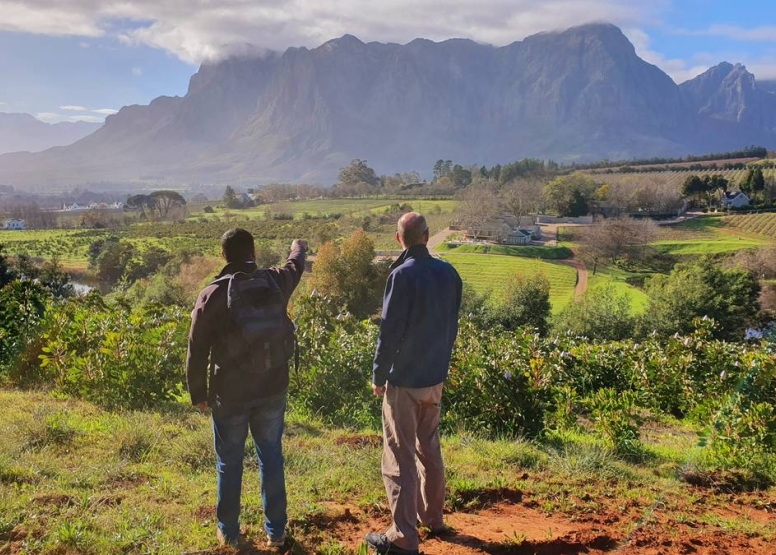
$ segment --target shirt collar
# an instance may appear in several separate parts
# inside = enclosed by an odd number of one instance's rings
[[[239,272],[251,273],[257,269],[257,264],[253,261],[249,261],[245,262],[236,262],[228,263],[221,271],[216,277],[216,279],[220,278],[226,275],[230,275]]]
[[[397,260],[389,268],[394,269],[401,265],[409,259],[417,259],[431,257],[428,249],[425,245],[419,244],[421,245],[414,245],[404,250]]]

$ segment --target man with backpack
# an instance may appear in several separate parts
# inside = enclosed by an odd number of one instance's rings
[[[187,382],[192,404],[202,411],[212,410],[214,441],[217,463],[217,536],[220,544],[237,545],[240,540],[239,516],[245,440],[250,429],[257,452],[261,478],[261,490],[268,547],[282,547],[285,541],[285,527],[287,523],[285,483],[281,443],[289,377],[289,362],[294,350],[294,327],[287,314],[287,304],[304,271],[307,242],[294,240],[285,267],[263,269],[256,267],[254,238],[247,230],[236,228],[226,232],[221,239],[222,255],[227,263],[217,278],[200,293],[192,313],[187,360]]]

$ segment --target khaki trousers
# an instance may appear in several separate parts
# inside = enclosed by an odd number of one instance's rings
[[[418,522],[433,529],[443,527],[443,510],[445,495],[445,480],[439,433],[440,411],[443,383],[424,388],[405,388],[388,384],[384,397],[382,409],[384,439],[382,461],[382,474],[393,519],[393,523],[386,533],[387,538],[398,547],[411,550],[418,550],[419,540],[417,530]]]

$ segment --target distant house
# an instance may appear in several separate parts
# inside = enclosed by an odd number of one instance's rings
[[[477,240],[503,244],[516,245],[525,245],[530,243],[535,240],[541,240],[541,231],[539,226],[534,223],[533,217],[526,217],[518,219],[505,213],[502,217],[486,223],[477,229],[464,229],[464,237],[469,240]]]
[[[725,192],[722,198],[722,208],[740,208],[745,207],[750,205],[751,199],[744,193],[740,191],[734,192]]]
[[[25,221],[18,219],[9,219],[4,222],[2,229],[9,230],[21,230],[25,229]]]

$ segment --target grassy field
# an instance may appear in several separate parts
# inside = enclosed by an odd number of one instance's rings
[[[465,283],[469,284],[477,293],[491,293],[496,300],[502,295],[506,285],[513,276],[518,273],[530,276],[540,273],[544,274],[550,282],[551,289],[550,298],[554,312],[560,311],[573,297],[576,280],[576,271],[570,267],[557,263],[517,256],[510,256],[490,254],[459,254],[455,252],[446,252],[443,257],[456,267]]]
[[[443,243],[436,249],[441,252],[449,252],[457,254],[490,254],[516,256],[531,258],[551,260],[569,259],[572,255],[571,249],[564,247],[515,246],[503,245],[461,244],[449,243]]]
[[[0,244],[4,245],[6,254],[17,254],[24,253],[34,257],[38,257],[48,259],[57,258],[67,269],[84,270],[88,263],[88,248],[91,243],[101,237],[107,236],[108,232],[101,230],[22,230],[20,231],[0,231]]]
[[[190,205],[188,219],[197,219],[201,218],[210,219],[222,218],[226,216],[254,219],[264,218],[267,209],[274,215],[287,214],[297,219],[301,219],[306,215],[310,217],[325,217],[336,215],[355,217],[361,217],[369,214],[378,215],[383,213],[393,205],[398,204],[408,204],[416,211],[427,214],[432,212],[452,213],[457,205],[457,201],[451,200],[424,200],[384,198],[380,199],[368,198],[359,199],[321,199],[285,202],[263,205],[242,210],[231,210],[219,207],[217,203]],[[203,212],[204,206],[211,206],[216,211],[210,215]]]
[[[668,420],[653,420],[647,415],[643,435],[648,453],[641,460],[628,462],[613,455],[585,428],[544,442],[487,441],[465,431],[442,439],[447,479],[446,520],[456,534],[423,541],[422,548],[427,555],[493,553],[603,553],[613,551],[621,554],[690,552],[689,547],[704,553],[767,553],[776,535],[776,521],[771,514],[776,501],[773,491],[733,494],[687,486],[678,479],[700,452],[695,431]],[[19,554],[224,554],[236,552],[215,547],[215,477],[210,420],[181,405],[161,412],[114,414],[82,402],[55,399],[45,394],[0,390],[2,442],[0,446],[0,552]],[[365,553],[360,543],[365,531],[385,529],[389,517],[380,472],[380,437],[373,431],[335,430],[291,412],[287,417],[285,448],[290,520],[287,552],[295,554],[336,554]],[[262,515],[256,464],[248,451],[243,491],[243,524],[252,547],[239,553],[263,553]]]
[[[692,255],[717,254],[752,248],[756,248],[769,245],[776,241],[776,236],[761,235],[735,224],[742,218],[747,216],[706,216],[693,219],[674,226],[668,226],[661,228],[658,239],[652,244],[660,253],[678,255]]]
[[[648,298],[645,292],[640,288],[630,285],[626,280],[634,275],[618,268],[609,266],[598,267],[595,276],[591,271],[588,275],[588,290],[594,290],[600,287],[610,287],[619,294],[623,294],[627,296],[631,303],[631,307],[634,314],[638,314],[642,313],[646,310],[648,303]]]

